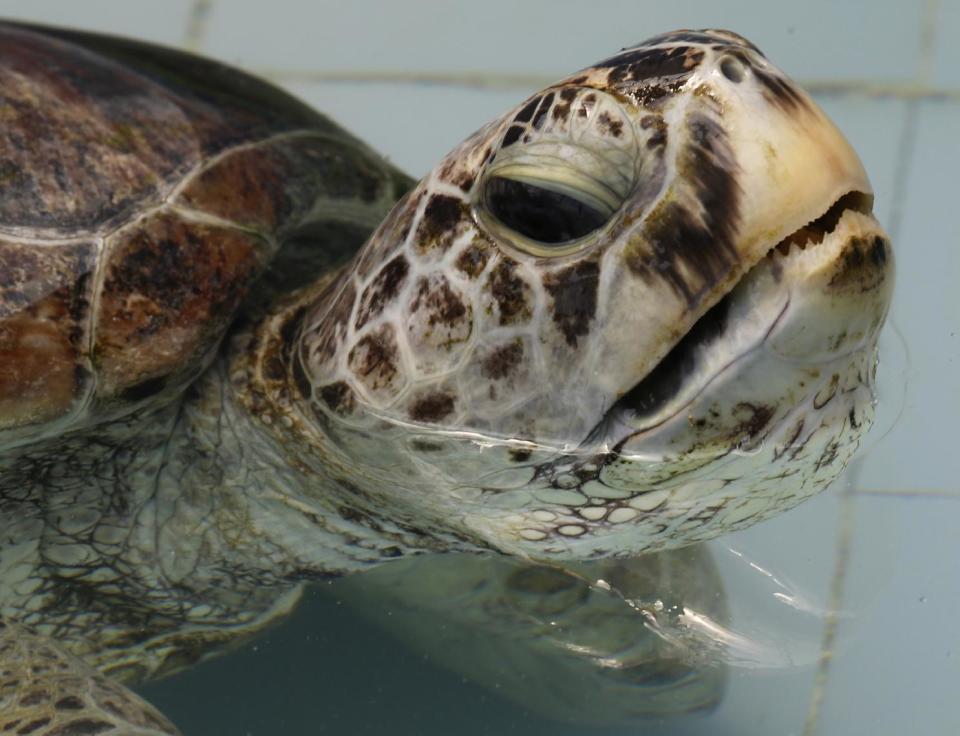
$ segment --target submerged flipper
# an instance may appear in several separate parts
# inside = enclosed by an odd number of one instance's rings
[[[633,724],[711,709],[722,701],[728,677],[725,642],[716,632],[725,630],[730,615],[720,575],[707,546],[698,545],[626,559],[607,559],[561,567],[540,565],[502,556],[430,555],[406,558],[339,580],[324,591],[354,606],[359,613],[391,632],[421,655],[543,716],[563,722],[596,726]]]
[[[0,733],[39,736],[179,736],[179,731],[153,707],[127,688],[109,680],[76,657],[64,651],[52,640],[36,635],[17,625],[0,621]]]

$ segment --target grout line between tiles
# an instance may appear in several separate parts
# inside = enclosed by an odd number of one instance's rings
[[[911,489],[895,490],[873,489],[857,489],[854,494],[868,497],[915,498],[922,497],[940,499],[946,499],[960,501],[960,489],[955,491],[939,490],[917,490]]]
[[[834,570],[828,595],[827,608],[819,660],[807,714],[803,730],[803,736],[816,736],[832,658],[843,598],[843,591],[848,571],[853,537],[855,509],[855,496],[852,490],[852,486],[848,485],[844,490],[841,503]]]
[[[919,103],[916,99],[905,102],[904,118],[898,148],[897,160],[895,164],[888,231],[892,242],[898,242],[904,214],[915,147],[916,147],[919,110]]]
[[[819,728],[823,702],[826,694],[844,589],[850,561],[854,523],[855,496],[852,483],[847,485],[842,503],[835,567],[829,595],[828,613],[825,625],[818,666],[802,736],[815,736]],[[894,180],[893,203],[891,210],[889,233],[894,242],[898,241],[903,219],[908,180],[910,176],[916,144],[920,97],[905,99],[904,119],[898,144]],[[936,22],[939,15],[939,0],[925,0],[921,9],[919,51],[914,82],[916,87],[926,86],[933,75],[936,53]],[[857,465],[853,470],[857,472],[861,466]]]
[[[183,47],[187,50],[193,52],[199,52],[204,45],[209,24],[209,20],[215,0],[194,0],[190,9],[184,36]]]
[[[493,73],[478,71],[450,72],[377,70],[289,70],[261,67],[251,70],[256,74],[281,83],[331,83],[388,84],[498,90],[541,88],[555,82],[555,77],[537,74],[526,75]],[[856,79],[824,80],[799,80],[800,85],[813,95],[838,96],[856,96],[878,98],[917,99],[960,102],[960,88],[939,87],[928,83],[908,82],[882,82]]]
[[[920,38],[920,50],[918,63],[917,78],[920,83],[929,83],[934,75],[936,64],[936,47],[938,42],[937,23],[939,18],[940,0],[925,0],[921,17]]]

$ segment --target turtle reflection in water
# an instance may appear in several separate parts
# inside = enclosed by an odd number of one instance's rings
[[[892,292],[892,251],[871,212],[872,191],[856,154],[813,102],[746,40],[726,31],[676,32],[631,47],[536,94],[467,139],[416,184],[323,116],[261,81],[211,61],[140,43],[73,31],[0,26],[3,191],[0,204],[0,673],[3,728],[36,734],[172,732],[173,727],[122,687],[90,673],[73,656],[122,683],[169,673],[289,612],[304,584],[427,552],[496,552],[555,566],[669,550],[746,526],[801,502],[836,478],[871,421],[876,341]]]
[[[721,634],[728,631],[729,617],[718,571],[706,545],[701,544],[622,560],[608,559],[558,567],[530,565],[508,557],[445,555],[404,560],[338,581],[332,591],[343,602],[423,655],[546,718],[594,726],[678,715],[713,707],[723,695],[729,658]]]

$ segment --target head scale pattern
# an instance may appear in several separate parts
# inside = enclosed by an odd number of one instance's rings
[[[588,417],[566,418],[544,427],[543,403],[553,401],[561,387],[583,388],[581,376],[597,367],[589,354],[607,355],[596,338],[615,309],[609,298],[626,265],[633,274],[652,284],[663,283],[683,299],[684,309],[697,312],[739,259],[733,240],[738,227],[738,165],[722,122],[722,102],[704,82],[691,89],[690,82],[704,62],[732,58],[759,71],[762,57],[747,41],[729,32],[689,32],[661,36],[622,52],[528,99],[509,115],[479,131],[452,153],[402,202],[369,243],[354,268],[308,319],[301,357],[323,410],[341,415],[362,407],[390,416],[541,439],[569,440],[585,428]],[[484,174],[520,146],[534,150],[533,160],[570,154],[607,170],[612,181],[603,183],[629,202],[606,227],[607,242],[568,257],[536,259],[503,244],[476,213],[482,205]],[[672,201],[663,201],[653,217],[643,217],[673,171]],[[609,404],[618,391],[605,386],[587,400]],[[786,81],[763,85],[764,94],[794,88]],[[778,73],[764,70],[764,80]]]
[[[679,365],[672,385],[663,360],[688,332],[705,344],[714,339],[699,321],[787,235],[819,217],[847,192],[870,192],[860,164],[842,137],[810,100],[745,39],[727,31],[685,31],[662,35],[623,51],[531,97],[457,147],[401,201],[351,265],[305,313],[293,359],[303,399],[327,429],[364,432],[378,421],[419,439],[403,448],[442,476],[451,472],[440,458],[445,442],[455,435],[504,445],[474,464],[461,462],[454,476],[482,494],[501,493],[503,483],[528,494],[541,487],[549,504],[541,510],[568,541],[600,528],[600,521],[649,514],[650,491],[665,479],[700,467],[746,442],[763,440],[803,398],[782,392],[768,405],[747,398],[711,409],[714,435],[675,432],[640,472],[627,451],[647,433],[634,418],[667,399],[637,398],[645,391],[674,391],[690,371]],[[498,529],[514,524],[528,543],[552,536],[523,522],[495,522]],[[869,370],[837,373],[838,383],[869,384]],[[505,480],[503,466],[525,466],[523,480]],[[571,521],[572,508],[601,507],[603,511]],[[649,494],[636,509],[620,500],[642,495]],[[844,446],[853,446],[859,433],[848,429]],[[587,495],[587,483],[608,488]]]

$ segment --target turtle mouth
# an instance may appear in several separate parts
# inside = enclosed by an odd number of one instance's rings
[[[843,215],[849,210],[867,215],[872,215],[873,195],[859,191],[850,191],[839,198],[818,217],[771,245],[764,257],[738,280],[721,299],[700,318],[661,361],[645,377],[613,404],[606,417],[630,415],[633,428],[649,429],[672,418],[678,412],[673,410],[664,416],[664,410],[680,396],[695,396],[698,387],[690,384],[699,384],[699,391],[708,384],[715,374],[703,374],[701,357],[707,349],[734,332],[736,325],[731,323],[732,307],[738,293],[737,287],[765,268],[778,272],[782,260],[822,244],[836,229]],[[731,364],[743,351],[732,350],[730,356]],[[771,315],[771,325],[777,321],[779,315]],[[683,402],[678,411],[682,411],[687,402]]]

